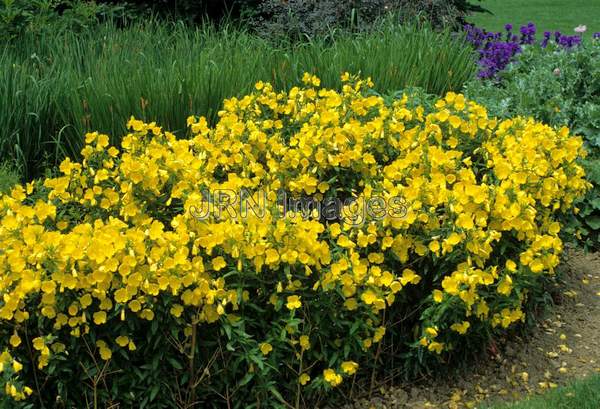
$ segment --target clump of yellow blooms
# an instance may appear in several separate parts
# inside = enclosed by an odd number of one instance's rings
[[[164,302],[174,321],[203,326],[246,319],[253,311],[243,307],[252,303],[285,321],[285,336],[254,333],[261,359],[285,360],[295,370],[295,384],[336,386],[359,369],[359,362],[386,333],[385,310],[414,308],[415,299],[424,304],[412,345],[439,354],[454,347],[453,342],[482,326],[505,328],[524,318],[522,278],[554,273],[562,249],[557,213],[571,210],[574,200],[585,192],[584,172],[575,160],[584,155],[581,139],[526,118],[501,121],[488,117],[485,108],[452,92],[426,110],[407,95],[390,103],[370,90],[370,82],[345,74],[342,91],[321,89],[318,78],[306,74],[303,86],[277,93],[269,84],[258,83],[253,94],[226,100],[217,124],[211,128],[204,118],[188,118],[191,136],[184,140],[154,124],[131,119],[120,147],[111,146],[107,135],[88,133],[80,162],[62,161],[59,175],[39,183],[19,186],[0,198],[0,327],[7,337],[1,341],[0,373],[11,367],[11,380],[19,377],[13,356],[26,357],[27,343],[31,343],[36,367],[43,371],[55,354],[68,354],[68,345],[94,332],[97,357],[109,361],[118,347],[134,351],[145,339],[133,339],[131,334],[103,337],[112,322],[134,319],[152,322]],[[313,214],[288,213],[284,218],[274,193],[281,189],[297,197],[356,199],[341,213],[353,215],[329,221]],[[212,207],[205,219],[194,214],[212,204],[203,192],[250,191],[257,203],[263,200],[264,215],[249,211],[244,216]],[[376,217],[362,208],[370,199],[383,200],[387,206]],[[41,322],[47,333],[35,333],[26,341],[22,330],[33,320]],[[11,382],[4,384],[8,394],[19,400],[32,392],[29,388],[16,389]],[[332,363],[328,361],[335,346],[347,351]],[[332,322],[313,322],[322,311]],[[452,316],[437,312],[451,305]]]

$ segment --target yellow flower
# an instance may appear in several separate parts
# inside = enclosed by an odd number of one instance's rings
[[[507,270],[511,272],[515,272],[517,268],[517,266],[515,262],[511,260],[507,260],[506,262],[506,266]]]
[[[92,298],[90,294],[84,294],[84,295],[80,297],[79,302],[82,308],[87,308],[92,302]]]
[[[379,326],[375,331],[373,336],[373,340],[374,342],[378,342],[382,339],[386,332],[386,328],[383,326]]]
[[[13,359],[12,366],[15,373],[21,371],[23,367],[23,365],[17,361]]]
[[[100,325],[106,323],[107,317],[106,312],[102,311],[100,311],[93,314],[93,319],[95,324]]]
[[[280,257],[276,249],[268,249],[266,252],[266,258],[265,262],[268,264],[274,264],[278,262]]]
[[[470,327],[470,323],[467,321],[463,321],[462,323],[458,323],[452,324],[450,328],[455,331],[462,335],[463,335],[467,332]]]
[[[513,283],[512,279],[510,275],[506,275],[503,280],[499,283],[497,290],[500,294],[508,296],[511,293],[512,289],[512,283]]]
[[[130,341],[128,337],[126,336],[121,336],[117,337],[115,341],[116,341],[117,345],[121,346],[119,347],[124,347],[128,345]]]
[[[459,128],[462,123],[461,119],[458,117],[454,115],[453,115],[449,117],[449,122],[452,127],[456,129]]]
[[[292,295],[287,297],[287,301],[286,306],[289,310],[294,310],[300,308],[301,306],[300,296],[294,295]]]
[[[300,345],[303,350],[307,350],[310,349],[310,341],[308,336],[304,335],[302,335],[301,337],[300,335],[299,341]]]
[[[9,341],[10,345],[16,348],[17,347],[21,344],[21,340],[19,336],[15,333],[10,337]]]
[[[337,241],[337,243],[340,247],[347,248],[351,248],[355,246],[355,242],[354,244],[346,235],[340,235]]]
[[[107,344],[103,341],[100,340],[96,342],[96,345],[99,349],[100,356],[103,360],[107,361],[111,359],[112,355],[112,351],[108,348]]]
[[[161,222],[154,220],[156,221],[153,221],[151,226],[149,230],[149,236],[151,240],[155,240],[159,239],[162,235],[164,226]]]
[[[259,346],[259,348],[264,356],[268,355],[272,350],[273,349],[271,344],[269,343],[261,343]]]
[[[171,307],[170,312],[174,317],[180,317],[183,311],[183,306],[182,306],[178,304],[175,304]]]
[[[350,375],[354,374],[357,370],[358,366],[358,364],[352,361],[346,361],[341,364],[341,368],[343,372],[349,375]]]
[[[438,336],[438,332],[436,328],[431,327],[427,327],[425,330],[426,334],[433,338],[437,337]]]
[[[339,224],[338,223],[334,223],[329,226],[330,233],[333,238],[335,238],[339,236],[341,232],[341,229]]]
[[[440,248],[439,242],[436,240],[434,240],[429,243],[428,247],[432,252],[437,254]]]
[[[474,225],[473,220],[471,216],[465,213],[461,213],[463,214],[460,214],[456,221],[456,226],[465,229],[469,230],[474,228]]]
[[[461,236],[458,233],[454,232],[450,234],[446,240],[447,243],[451,245],[455,245],[459,244],[462,240]]]
[[[32,343],[35,350],[42,351],[45,347],[45,342],[43,338],[41,337],[37,337],[35,338],[34,338]]]
[[[420,282],[421,278],[420,276],[416,274],[413,270],[409,269],[404,269],[403,274],[400,280],[403,286],[409,283],[413,284],[417,284]]]
[[[349,298],[344,301],[344,307],[350,311],[356,310],[358,308],[358,304],[355,298]]]
[[[325,369],[323,372],[324,379],[330,386],[335,387],[342,383],[342,376],[338,374],[337,374],[335,370],[328,368],[330,369]]]
[[[224,268],[227,264],[222,256],[218,256],[212,260],[212,266],[215,271],[219,271]]]
[[[544,267],[543,263],[538,259],[535,259],[529,266],[530,268],[533,273],[538,273],[542,271],[543,271]]]
[[[121,288],[117,290],[116,289],[114,296],[115,301],[122,304],[126,303],[129,298],[127,290],[125,288]]]
[[[444,345],[445,344],[434,341],[433,341],[429,344],[428,349],[428,350],[434,352],[438,354],[441,354],[443,351]]]
[[[559,233],[561,228],[559,223],[557,222],[552,222],[548,228],[548,232],[552,234],[557,234]]]
[[[304,386],[305,385],[310,381],[310,376],[306,373],[302,373],[299,378],[299,383]]]
[[[368,290],[361,295],[361,299],[365,304],[370,305],[376,302],[378,298],[376,294],[372,291],[370,290]]]

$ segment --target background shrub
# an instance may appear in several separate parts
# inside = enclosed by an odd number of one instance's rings
[[[466,1],[428,0],[411,1],[403,0],[376,0],[306,1],[294,0],[290,1],[270,0],[262,0],[250,8],[245,8],[245,13],[249,19],[251,27],[264,37],[274,39],[283,37],[300,40],[317,36],[325,36],[336,30],[370,30],[383,20],[390,18],[402,23],[420,21],[438,28],[457,28],[464,22],[464,18],[469,14],[476,11],[484,11],[481,7]]]
[[[128,3],[149,9],[156,13],[169,15],[178,19],[198,22],[206,18],[214,22],[225,20],[246,23],[251,20],[251,26],[268,38],[288,38],[303,39],[308,36],[328,34],[330,30],[345,29],[367,30],[378,20],[390,14],[395,14],[406,20],[416,17],[436,27],[457,27],[464,22],[464,18],[471,13],[485,11],[480,5],[481,1],[453,0],[344,0],[337,1],[327,0],[284,1],[278,0],[163,0],[156,1],[139,0],[130,0]],[[103,3],[120,4],[119,0],[104,0]]]
[[[99,4],[93,1],[27,0],[3,0],[0,4],[0,41],[5,42],[17,40],[21,41],[25,35],[41,37],[56,35],[57,32],[79,32],[90,29],[102,21],[127,22],[137,18],[131,9],[123,5],[111,5]]]

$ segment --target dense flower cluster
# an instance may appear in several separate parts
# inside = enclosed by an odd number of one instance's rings
[[[414,347],[439,355],[452,349],[477,329],[505,328],[523,319],[527,284],[555,270],[562,248],[555,213],[568,210],[587,186],[576,160],[583,152],[581,139],[526,118],[501,121],[488,117],[485,108],[450,92],[429,112],[406,96],[390,104],[370,91],[370,83],[345,74],[342,92],[320,88],[319,78],[306,74],[305,86],[278,93],[268,84],[258,82],[254,94],[226,100],[217,125],[210,128],[205,118],[190,118],[191,139],[179,139],[156,124],[131,119],[120,149],[110,146],[108,135],[88,133],[81,163],[66,159],[60,166],[61,175],[19,188],[0,198],[0,331],[10,336],[0,338],[1,362],[7,394],[21,400],[32,391],[18,378],[22,365],[30,365],[28,349],[42,372],[55,357],[69,353],[70,346],[93,334],[98,358],[109,362],[119,348],[134,352],[145,341],[125,332],[107,338],[114,323],[130,320],[152,321],[163,305],[185,327],[193,322],[203,328],[248,320],[252,313],[265,322],[246,339],[261,356],[246,366],[228,369],[243,374],[278,376],[280,389],[293,377],[291,388],[334,388],[358,370],[360,362],[386,334],[386,311],[423,305],[414,334],[403,334]],[[401,215],[361,213],[360,223],[291,214],[281,219],[275,198],[267,194],[264,215],[249,213],[244,217],[221,211],[199,221],[189,209],[208,205],[204,191],[243,189],[256,194],[284,189],[299,197],[355,197],[357,206],[371,198],[403,198],[407,212]],[[279,372],[269,370],[270,359]]]
[[[464,27],[466,34],[467,41],[473,45],[478,51],[480,55],[479,64],[481,68],[478,74],[479,78],[493,78],[509,64],[513,61],[514,57],[522,51],[522,46],[537,45],[536,34],[536,25],[530,22],[526,25],[521,27],[518,34],[513,32],[513,26],[510,24],[505,25],[505,33],[498,32],[494,33],[468,24]],[[548,31],[544,33],[543,38],[539,44],[542,48],[546,48],[552,41],[561,48],[568,49],[577,46],[581,44],[582,38],[580,34],[570,36],[557,31],[553,33]]]
[[[465,90],[467,94],[486,106],[489,112],[500,117],[531,116],[554,127],[567,126],[583,137],[588,156],[581,162],[586,171],[586,178],[593,186],[583,200],[577,203],[578,211],[576,215],[567,215],[563,221],[563,237],[579,244],[590,250],[600,249],[600,164],[600,135],[598,118],[600,118],[600,76],[593,74],[600,70],[600,40],[584,41],[580,46],[567,50],[560,49],[552,51],[539,47],[528,47],[518,56],[518,62],[507,67],[497,81],[483,81],[475,79],[466,85]],[[586,31],[586,26],[581,26],[576,29],[581,32]]]

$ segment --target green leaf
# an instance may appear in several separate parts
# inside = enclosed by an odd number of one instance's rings
[[[592,215],[585,219],[585,221],[592,229],[596,230],[600,230],[600,216],[598,215]]]
[[[286,402],[283,398],[281,394],[276,390],[274,386],[271,386],[270,385],[269,390],[280,402],[285,404]]]
[[[239,387],[243,386],[247,384],[251,381],[254,376],[254,374],[252,373],[247,373],[238,384]]]
[[[590,200],[590,202],[591,206],[595,209],[600,210],[600,198],[596,198],[592,200]]]
[[[224,323],[223,328],[226,334],[228,339],[231,340],[232,338],[231,327],[229,325],[225,324]]]
[[[184,368],[183,367],[182,364],[173,358],[172,357],[168,357],[167,359],[170,364],[176,369],[180,370]]]
[[[159,386],[158,384],[153,386],[150,392],[150,398],[149,396],[150,401],[153,401],[158,394],[158,393],[160,390],[160,384]]]

